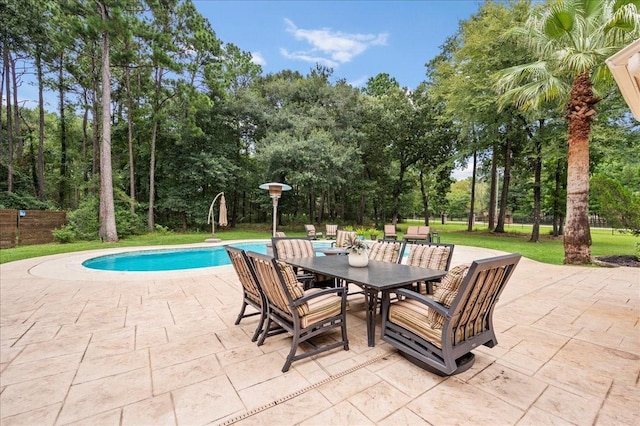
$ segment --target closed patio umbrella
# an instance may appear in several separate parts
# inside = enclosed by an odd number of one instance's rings
[[[227,214],[226,201],[223,192],[219,192],[216,196],[210,206],[208,216],[208,223],[211,223],[212,227],[212,233],[211,237],[204,241],[209,242],[218,242],[221,240],[215,236],[215,226],[214,207],[216,202],[220,197],[220,208],[218,221],[221,226],[228,226],[227,218]]]
[[[221,227],[224,227],[228,225],[227,212],[226,202],[224,194],[221,197],[220,201],[219,218],[218,222]]]

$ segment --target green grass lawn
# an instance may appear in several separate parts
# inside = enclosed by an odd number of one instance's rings
[[[540,243],[528,243],[532,225],[509,225],[505,226],[506,234],[498,234],[487,232],[486,224],[478,223],[473,232],[466,232],[466,224],[451,222],[443,225],[438,222],[431,222],[431,231],[438,230],[442,243],[490,248],[507,252],[517,252],[528,258],[550,264],[562,264],[564,253],[562,238],[553,238],[550,234],[551,227],[542,226]],[[104,243],[98,241],[63,244],[49,244],[20,247],[0,250],[0,263],[4,263],[28,258],[70,252],[117,247],[190,244],[203,242],[210,235],[203,233],[156,233],[126,238],[114,244]],[[606,255],[635,255],[635,245],[640,239],[631,235],[607,229],[596,228],[591,230],[592,240],[592,252],[593,256]],[[216,230],[216,236],[223,240],[268,239],[271,235],[267,225],[243,225],[232,229],[226,228]],[[295,229],[284,226],[278,229],[290,236],[305,236],[301,225]],[[418,221],[398,225],[400,235],[405,232],[408,225],[417,225]]]

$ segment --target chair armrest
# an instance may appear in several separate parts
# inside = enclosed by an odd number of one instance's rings
[[[433,309],[448,319],[452,318],[448,308],[421,294],[411,290],[407,289],[400,288],[398,289],[392,290],[389,292],[394,292],[398,295],[406,298],[415,300],[426,305],[431,309]]]
[[[312,299],[328,294],[336,293],[336,295],[340,295],[342,298],[346,298],[347,291],[346,287],[336,287],[324,289],[320,291],[307,295],[293,301],[293,306],[296,307],[301,305]]]

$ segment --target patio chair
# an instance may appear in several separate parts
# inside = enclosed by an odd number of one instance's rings
[[[406,241],[431,241],[430,236],[430,226],[409,226],[406,233],[404,234],[403,239]]]
[[[383,238],[386,239],[397,239],[397,233],[396,228],[394,224],[387,224],[385,225],[384,226],[384,234]]]
[[[407,265],[432,269],[449,270],[454,248],[454,244],[440,244],[423,241],[415,241],[404,245],[400,254],[401,260],[404,256],[404,253],[408,247],[409,253],[406,262]],[[434,282],[430,281],[425,283],[415,283],[413,287],[417,291],[424,294],[433,294],[433,285],[441,281]],[[424,293],[422,284],[424,284]]]
[[[248,252],[247,255],[254,265],[258,281],[266,296],[268,305],[267,316],[267,330],[274,323],[291,334],[293,338],[290,350],[281,372],[287,372],[293,362],[327,351],[340,347],[349,351],[349,346],[346,325],[346,290],[343,286],[319,290],[320,289],[303,290],[291,265],[273,258],[253,252]],[[341,336],[339,340],[328,339],[329,343],[317,347],[309,340],[323,333],[331,331],[336,328],[340,328]],[[311,350],[297,355],[298,346],[305,341],[315,347]],[[266,336],[264,333],[257,344],[262,345]]]
[[[259,287],[257,278],[253,266],[247,257],[244,250],[228,246],[224,246],[227,252],[234,268],[237,274],[243,289],[243,300],[240,312],[237,317],[234,325],[238,325],[243,318],[256,315],[260,315],[260,319],[253,335],[250,341],[255,342],[264,330],[263,328],[267,315],[266,309],[267,304],[265,296]],[[258,312],[245,313],[247,306],[251,306]]]
[[[400,263],[401,258],[400,253],[404,242],[393,240],[381,240],[373,243],[368,250],[368,256],[370,260],[374,260],[395,263]]]
[[[335,239],[337,235],[337,231],[338,225],[336,224],[328,224],[326,225],[325,234],[325,238],[328,239]]]
[[[273,237],[272,242],[273,254],[276,259],[299,258],[316,256],[315,250],[311,241],[305,238],[289,237]],[[322,275],[310,273],[302,270],[296,269],[296,273],[298,276],[298,280],[304,282],[304,288],[307,289],[317,286],[333,286],[335,283],[332,278]]]
[[[493,312],[500,295],[521,257],[519,254],[510,254],[474,261],[470,266],[464,265],[453,267],[441,282],[432,299],[408,289],[400,289],[383,292],[382,303],[382,340],[397,348],[411,362],[440,375],[453,375],[465,371],[473,365],[474,357],[472,350],[481,344],[493,348],[497,343],[493,323]],[[392,292],[400,298],[392,302]]]
[[[322,237],[322,233],[321,232],[317,232],[314,225],[312,224],[305,224],[304,226],[307,236],[307,238],[314,240],[315,240]]]
[[[343,248],[348,244],[350,239],[355,238],[357,235],[355,231],[338,230],[336,236],[336,240],[331,243],[331,247]]]
[[[286,237],[286,236],[285,232],[280,231],[276,231],[275,233],[275,237]]]

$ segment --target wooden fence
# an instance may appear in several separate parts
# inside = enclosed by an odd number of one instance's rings
[[[17,246],[50,243],[55,241],[52,231],[63,226],[66,222],[66,212],[62,211],[18,210],[9,209],[0,210],[0,248],[9,248]]]

